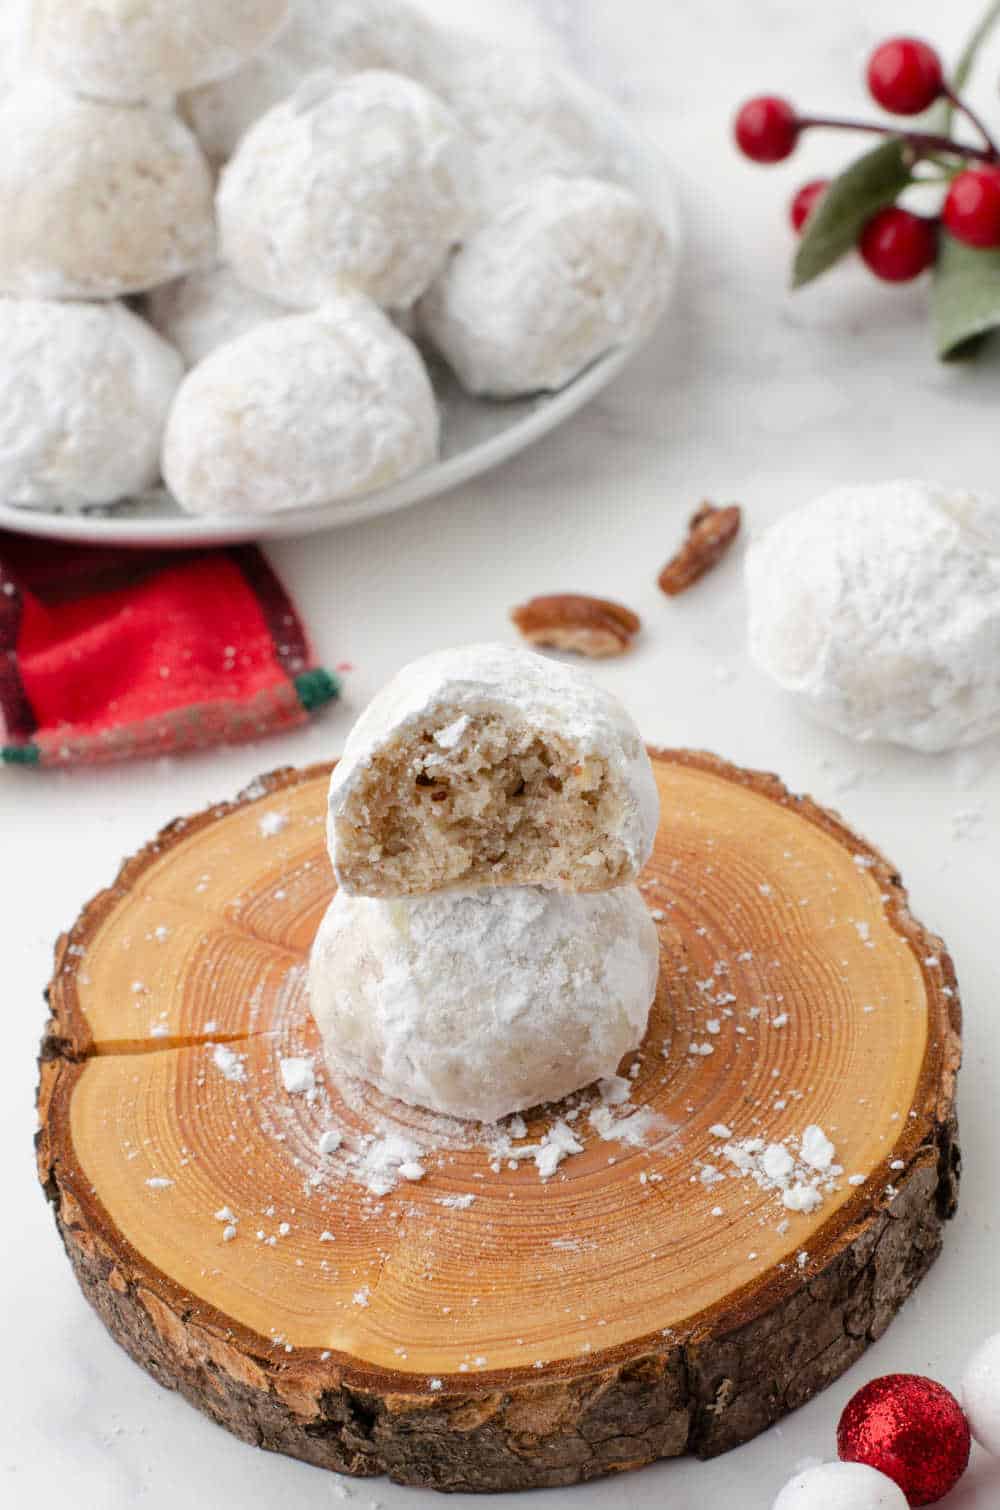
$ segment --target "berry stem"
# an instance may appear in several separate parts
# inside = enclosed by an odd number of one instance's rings
[[[980,116],[949,86],[945,85],[942,89],[942,97],[946,99],[956,111],[962,112],[983,138],[995,159],[1000,157],[1000,149]]]
[[[922,132],[902,131],[897,127],[842,118],[818,116],[801,116],[798,121],[799,130],[814,127],[849,130],[900,138],[920,155],[938,153],[994,164],[1000,157],[1000,151],[993,143],[988,147],[975,147],[957,142],[946,136]]]

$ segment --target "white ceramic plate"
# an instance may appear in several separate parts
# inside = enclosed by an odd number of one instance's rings
[[[504,462],[562,423],[604,388],[621,372],[643,342],[639,340],[609,352],[558,393],[505,402],[478,400],[463,393],[449,373],[435,366],[432,375],[442,408],[442,449],[439,461],[389,488],[358,499],[269,515],[206,517],[184,514],[165,489],[100,508],[64,512],[14,508],[0,503],[0,528],[41,537],[88,543],[182,548],[306,535],[401,509],[443,493]],[[668,236],[672,258],[671,296],[674,291],[680,248],[678,216],[668,168],[663,158],[602,95],[592,94],[617,153],[617,178],[631,186],[659,217]]]

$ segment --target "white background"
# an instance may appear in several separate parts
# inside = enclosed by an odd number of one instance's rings
[[[507,608],[533,593],[575,589],[618,597],[644,614],[645,636],[633,655],[596,671],[629,704],[651,741],[709,747],[743,763],[779,770],[790,784],[837,806],[901,866],[919,915],[944,934],[957,960],[967,1020],[961,1106],[966,1166],[962,1209],[937,1266],[883,1340],[823,1396],[748,1447],[708,1464],[674,1462],[540,1500],[552,1510],[764,1509],[800,1459],[832,1456],[840,1407],[868,1377],[894,1370],[928,1372],[954,1388],[970,1350],[1000,1324],[996,1083],[1000,1033],[996,956],[1000,799],[1000,750],[932,759],[851,746],[804,723],[746,663],[739,560],[673,603],[656,592],[655,575],[701,497],[742,501],[753,529],[832,484],[914,473],[974,487],[996,486],[1000,428],[1000,351],[971,368],[945,369],[934,363],[922,289],[890,290],[851,265],[793,298],[784,291],[791,242],[783,217],[788,190],[817,171],[835,170],[858,144],[851,138],[818,138],[792,163],[767,172],[740,161],[727,142],[730,110],[746,94],[777,88],[810,108],[864,110],[860,76],[867,50],[883,35],[903,29],[932,37],[953,55],[979,10],[974,0],[841,0],[829,6],[770,0],[538,0],[582,68],[617,97],[674,162],[688,241],[680,297],[658,338],[620,382],[567,428],[494,475],[429,506],[272,551],[328,665],[350,661],[345,703],[302,735],[232,752],[99,773],[0,773],[0,872],[5,1050],[0,1058],[3,1344],[0,1396],[0,1500],[15,1507],[120,1507],[325,1507],[336,1501],[335,1477],[243,1446],[153,1383],[112,1344],[77,1292],[31,1166],[35,1053],[54,938],[127,855],[170,818],[232,794],[261,769],[335,755],[366,698],[402,663],[429,648],[509,635]],[[436,1498],[380,1482],[351,1482],[349,1500],[361,1510],[428,1507]],[[963,1510],[1000,1503],[1000,1470],[981,1457],[948,1505]],[[494,32],[524,27],[522,0],[451,0],[447,10],[487,19]],[[1000,45],[987,54],[977,95],[984,109],[1000,122]],[[956,815],[971,808],[982,814],[976,837],[956,838]]]

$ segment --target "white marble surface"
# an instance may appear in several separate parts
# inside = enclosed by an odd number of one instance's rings
[[[740,569],[735,559],[684,600],[664,601],[652,579],[701,496],[742,499],[754,528],[831,483],[917,472],[976,487],[996,483],[1000,356],[976,369],[941,370],[931,359],[922,288],[893,293],[850,267],[792,300],[783,290],[790,245],[783,218],[787,190],[804,177],[839,164],[848,143],[820,138],[794,163],[766,173],[740,162],[727,144],[727,116],[739,97],[773,86],[817,107],[858,108],[862,58],[879,35],[902,28],[935,36],[953,52],[979,7],[964,0],[946,8],[926,0],[845,0],[822,8],[791,0],[537,0],[562,29],[581,67],[617,95],[676,162],[688,233],[682,292],[673,317],[635,367],[586,414],[502,471],[436,504],[274,551],[328,663],[353,662],[345,705],[304,734],[255,748],[144,768],[60,776],[0,774],[5,1046],[0,1066],[0,1126],[5,1196],[0,1258],[5,1304],[4,1367],[0,1374],[0,1498],[17,1507],[269,1507],[281,1502],[312,1510],[338,1502],[335,1478],[246,1448],[156,1386],[112,1345],[78,1294],[32,1175],[33,1063],[53,938],[128,853],[168,818],[232,793],[262,768],[334,754],[367,696],[403,661],[433,646],[506,634],[506,609],[534,591],[593,590],[619,597],[645,614],[646,635],[633,656],[597,671],[629,703],[652,740],[711,747],[745,763],[779,769],[791,784],[837,805],[899,862],[921,915],[945,934],[957,960],[968,1020],[961,1100],[966,1165],[962,1207],[941,1260],[884,1339],[825,1395],[746,1448],[711,1463],[676,1462],[545,1499],[553,1510],[764,1509],[800,1459],[832,1455],[837,1414],[851,1392],[876,1372],[927,1371],[953,1387],[974,1344],[1000,1326],[996,1209],[999,1186],[995,1084],[1000,1042],[995,946],[1000,807],[1000,752],[928,760],[885,749],[858,750],[804,723],[745,663]],[[430,1507],[434,1497],[379,1482],[348,1485],[356,1510]],[[1000,1502],[1000,1470],[981,1457],[948,1506],[981,1510]],[[486,15],[495,31],[524,22],[516,0],[451,0],[452,13]],[[990,55],[979,97],[996,120],[999,46]],[[976,837],[956,838],[956,815],[981,811]]]

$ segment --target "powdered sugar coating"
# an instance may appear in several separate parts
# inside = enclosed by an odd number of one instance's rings
[[[756,662],[820,721],[855,739],[890,741],[930,753],[973,743],[1000,731],[1000,502],[916,480],[838,489],[782,518],[748,551],[747,563],[750,650]]]
[[[160,442],[167,412],[184,370],[178,353],[120,303],[82,304],[1,298],[0,303],[0,497],[5,503],[30,508],[70,507],[111,502],[151,486],[157,478]]]
[[[289,15],[289,0],[33,0],[32,60],[75,92],[117,102],[167,99],[200,83],[230,74],[274,37]]]
[[[419,305],[421,328],[452,367],[470,393],[500,397],[561,388],[603,353],[651,328],[666,303],[671,258],[663,230],[652,214],[628,189],[593,179],[544,177],[522,187],[506,203],[496,217],[469,238]]]
[[[146,301],[145,312],[151,324],[180,351],[188,366],[194,366],[218,347],[247,333],[266,320],[287,316],[286,308],[245,287],[228,266],[221,265],[197,271],[150,293]]]
[[[181,275],[211,259],[214,249],[213,190],[208,166],[193,136],[170,112],[150,107],[114,106],[81,99],[44,80],[30,77],[0,102],[0,140],[17,146],[0,154],[0,292],[36,298],[106,298],[142,291]]]
[[[350,800],[374,760],[389,742],[418,733],[423,724],[447,716],[451,730],[465,717],[493,713],[520,721],[542,734],[563,737],[577,749],[582,760],[592,755],[604,760],[621,797],[617,832],[613,835],[629,859],[632,877],[639,874],[652,852],[659,819],[659,798],[651,763],[640,734],[629,714],[617,699],[576,667],[503,643],[483,643],[435,652],[404,667],[371,702],[352,730],[330,781],[328,841],[335,872],[338,867],[338,822],[345,820]],[[447,728],[437,737],[447,739]]]
[[[417,350],[368,299],[345,296],[314,312],[265,322],[238,339],[216,349],[185,377],[170,416],[163,451],[164,478],[183,508],[195,514],[266,513],[355,497],[393,482],[435,459],[439,418],[430,382]]]
[[[434,52],[434,28],[403,0],[293,0],[288,22],[273,43],[232,75],[195,90],[183,100],[183,109],[210,158],[221,163],[231,156],[244,134],[267,111],[293,94],[307,76],[327,68],[342,76],[377,68],[423,78],[424,60]]]
[[[583,896],[519,888],[443,893],[432,897],[384,902],[336,894],[315,941],[310,970],[310,1002],[331,1068],[369,1080],[390,1096],[446,1115],[488,1121],[560,1097],[616,1071],[623,1056],[641,1043],[656,988],[659,955],[656,930],[636,887]]]
[[[448,35],[437,52],[432,84],[456,113],[473,141],[478,220],[488,219],[498,212],[517,189],[540,177],[556,174],[572,177],[611,177],[614,165],[610,146],[587,88],[569,72],[536,51],[482,45],[478,40]]]
[[[359,289],[387,308],[412,304],[437,274],[467,224],[468,143],[457,122],[445,106],[419,84],[392,73],[371,71],[343,79],[330,72],[312,75],[289,100],[269,111],[248,133],[222,175],[217,201],[223,253],[242,281],[271,298],[296,307],[310,307],[346,288]]]

